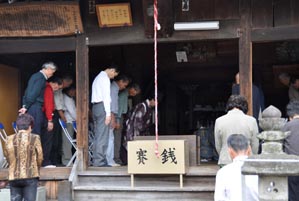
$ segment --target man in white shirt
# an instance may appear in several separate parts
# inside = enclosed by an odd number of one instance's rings
[[[112,79],[118,75],[119,71],[117,66],[108,66],[105,70],[100,72],[96,77],[93,82],[92,87],[92,92],[91,101],[93,105],[92,110],[94,126],[94,130],[95,136],[93,148],[93,166],[109,166],[107,163],[106,156],[108,144],[109,136],[109,130],[111,118],[111,108],[110,103],[111,105],[110,86],[110,79]]]
[[[241,175],[241,169],[244,163],[244,161],[251,153],[251,148],[246,137],[241,134],[233,134],[228,137],[227,141],[228,151],[230,156],[233,160],[233,162],[225,166],[218,171],[216,177],[216,181],[214,199],[216,201],[258,201],[258,175]]]
[[[67,88],[71,86],[73,83],[73,77],[69,74],[65,74],[61,76],[62,82],[62,88],[54,92],[54,95],[55,109],[53,113],[53,121],[54,125],[53,134],[53,143],[51,151],[51,160],[54,165],[57,165],[61,163],[64,164],[61,160],[62,156],[63,149],[62,138],[64,134],[59,123],[59,118],[63,120],[65,122],[67,122],[67,120],[64,113],[66,108],[65,107],[64,99],[63,98],[63,94],[62,90]]]

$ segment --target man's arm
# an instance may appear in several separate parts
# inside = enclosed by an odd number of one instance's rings
[[[21,108],[24,108],[28,110],[31,106],[32,104],[36,102],[37,98],[41,93],[42,90],[45,86],[45,78],[41,77],[40,78],[32,77],[33,78],[29,80],[28,85],[26,91],[25,97],[23,101],[23,107]]]
[[[33,104],[36,102],[37,98],[40,94],[42,90],[45,85],[45,80],[43,77],[39,78],[31,77],[28,83],[27,90],[26,88],[26,93],[23,99],[23,101],[22,108],[19,109],[19,113],[24,114],[31,106]]]
[[[63,94],[61,89],[59,90],[54,92],[54,97],[56,109],[59,115],[59,119],[60,117],[65,123],[66,121],[66,119],[64,113],[64,108],[65,110],[64,103]]]
[[[51,87],[52,86],[47,86],[44,92],[44,106],[45,110],[44,112],[48,121],[47,130],[49,131],[53,130],[54,126],[53,121],[54,101],[53,91]]]
[[[257,137],[258,133],[258,128],[256,120],[254,119],[252,123],[252,136],[250,140],[252,149],[252,153],[255,154],[257,154],[258,153],[259,141]]]
[[[105,125],[108,125],[111,121],[111,110],[110,106],[111,102],[110,87],[110,80],[108,79],[109,80],[104,80],[102,84],[101,89],[103,93],[103,99],[104,107],[106,114]]]
[[[64,102],[65,110],[68,111],[68,112],[73,119],[76,119],[76,109],[75,100],[74,102],[73,98],[69,97],[66,95],[64,95]]]
[[[228,200],[225,195],[226,195],[226,191],[229,189],[226,189],[225,182],[225,178],[223,178],[223,177],[220,170],[217,172],[216,179],[215,188],[214,197],[214,201],[224,201]]]
[[[214,131],[215,141],[215,147],[219,155],[220,155],[221,147],[221,136],[219,128],[219,123],[216,119]]]

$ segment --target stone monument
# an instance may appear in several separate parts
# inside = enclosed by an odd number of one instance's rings
[[[270,106],[263,111],[261,120],[259,118],[259,124],[263,131],[257,137],[264,142],[262,145],[262,153],[259,155],[254,155],[249,157],[245,162],[242,168],[242,174],[247,175],[259,175],[259,188],[258,186],[259,194],[259,201],[288,201],[288,176],[299,175],[299,157],[294,155],[289,155],[283,152],[283,141],[289,134],[289,132],[282,132],[281,129],[285,124],[287,120],[283,118],[281,118],[281,114],[280,110],[273,106]]]

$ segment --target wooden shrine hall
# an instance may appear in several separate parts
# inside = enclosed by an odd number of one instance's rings
[[[285,107],[288,102],[288,87],[280,82],[279,75],[284,73],[293,76],[299,76],[299,1],[292,0],[158,0],[158,21],[161,27],[158,33],[158,87],[163,93],[163,100],[159,106],[159,130],[160,140],[186,140],[188,156],[185,165],[189,167],[181,177],[171,174],[138,174],[132,179],[127,166],[98,168],[89,165],[88,142],[91,84],[96,75],[108,65],[114,63],[121,67],[120,71],[131,76],[136,83],[140,84],[143,93],[132,99],[132,105],[144,100],[153,88],[154,76],[153,0],[11,0],[0,0],[0,122],[4,124],[8,134],[14,133],[10,123],[15,121],[18,109],[22,106],[22,97],[30,76],[38,70],[45,61],[53,61],[59,66],[57,73],[69,73],[74,75],[76,86],[77,128],[77,142],[78,152],[75,162],[72,167],[41,168],[40,184],[46,188],[48,200],[149,200],[213,200],[215,176],[218,169],[217,160],[214,156],[211,139],[215,119],[225,113],[225,104],[231,93],[231,89],[236,73],[240,72],[240,93],[246,97],[249,104],[248,114],[252,114],[252,84],[257,85],[264,93],[264,106],[274,105],[282,111],[286,118]],[[0,180],[7,179],[7,169],[0,169]]]

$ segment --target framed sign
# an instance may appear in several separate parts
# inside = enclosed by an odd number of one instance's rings
[[[115,4],[102,4],[96,5],[96,9],[99,25],[101,27],[114,27],[131,26],[133,25],[130,4],[128,3],[117,3]]]

